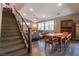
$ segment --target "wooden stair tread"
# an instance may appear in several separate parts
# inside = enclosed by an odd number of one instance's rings
[[[10,45],[16,44],[23,43],[23,41],[24,40],[20,39],[15,40],[17,41],[13,40],[8,41],[8,40],[4,42],[1,41],[1,47],[12,46]]]
[[[19,30],[6,30],[8,31],[3,31],[3,33],[1,34],[10,33],[8,34],[14,33],[12,34],[17,33],[19,33]]]
[[[14,32],[16,33],[11,33],[9,32],[8,34],[4,33],[3,32],[2,37],[9,37],[16,36],[20,35],[19,31],[18,33]]]
[[[18,39],[22,37],[20,36],[13,36],[11,37],[2,37],[1,40],[9,40]]]
[[[25,48],[20,50],[7,54],[7,56],[17,56],[15,55],[20,56],[21,56],[26,54],[27,56],[27,48],[26,50]]]
[[[9,53],[13,51],[17,51],[16,50],[24,48],[26,46],[23,44],[17,44],[19,45],[10,46],[3,48],[0,49],[0,55],[7,53]]]

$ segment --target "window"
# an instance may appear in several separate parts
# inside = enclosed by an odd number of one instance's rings
[[[45,30],[54,30],[54,21],[47,21],[49,22],[45,22]]]
[[[38,23],[38,30],[44,30],[44,22],[40,23]]]
[[[46,21],[48,22],[44,22],[38,23],[38,30],[54,30],[54,21]]]

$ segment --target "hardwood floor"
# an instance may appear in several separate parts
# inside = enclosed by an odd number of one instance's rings
[[[44,40],[39,40],[35,42],[32,42],[32,51],[31,56],[79,56],[79,41],[77,42],[75,41],[71,42],[67,48],[63,48],[62,50],[58,49],[60,50],[55,50],[51,47],[53,46],[48,46],[46,49],[45,46]]]

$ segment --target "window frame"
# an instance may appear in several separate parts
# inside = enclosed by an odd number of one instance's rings
[[[46,30],[48,30],[46,31],[51,30],[49,31],[54,30],[54,24],[55,24],[54,20],[50,21],[47,21],[38,23],[38,30]],[[39,29],[39,28],[39,24],[43,24],[41,23],[45,24],[42,26],[43,28],[44,29]],[[46,27],[50,27],[47,29],[46,28]],[[48,26],[47,24],[48,22]],[[40,27],[41,28],[41,25]],[[49,28],[50,28],[50,29],[49,30]]]

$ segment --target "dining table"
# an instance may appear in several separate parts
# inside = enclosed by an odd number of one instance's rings
[[[62,33],[49,33],[45,35],[45,39],[48,39],[57,40],[57,43],[56,47],[58,50],[58,40],[56,39],[60,39],[60,44],[61,46],[60,47],[62,48],[62,39],[61,38],[65,35]],[[52,38],[57,38],[55,39]]]

